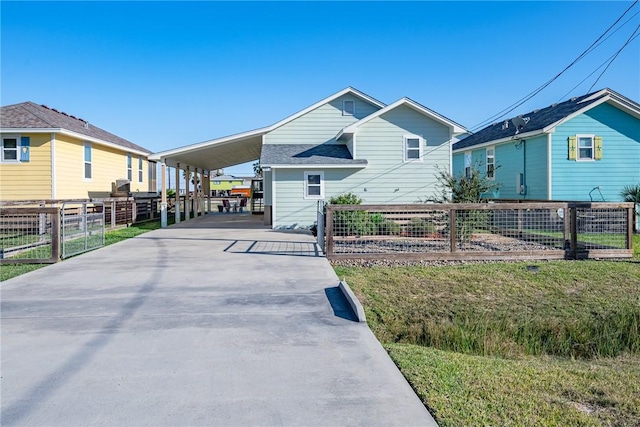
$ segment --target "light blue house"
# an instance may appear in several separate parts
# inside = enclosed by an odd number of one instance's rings
[[[507,199],[582,201],[622,201],[620,194],[624,185],[640,184],[640,104],[609,89],[599,91],[578,97],[489,126],[453,145],[453,174],[465,174],[471,166],[479,167],[489,177],[500,184],[500,188],[484,197]]]
[[[210,171],[260,159],[263,171],[265,223],[275,228],[309,227],[316,222],[318,201],[351,191],[363,199],[365,204],[387,204],[410,203],[436,195],[438,191],[437,170],[451,171],[451,147],[461,134],[468,133],[462,126],[410,99],[404,98],[387,105],[353,88],[348,87],[270,126],[153,154],[151,158],[158,160],[163,167],[175,167],[177,175],[181,169],[206,175]]]
[[[274,228],[307,227],[316,221],[317,202],[347,192],[355,193],[367,204],[415,203],[419,198],[435,196],[437,191],[436,168],[451,170],[451,147],[454,137],[467,131],[461,125],[407,98],[403,98],[387,106],[354,88],[347,88],[284,120],[264,134],[261,157],[264,179],[266,215]]]

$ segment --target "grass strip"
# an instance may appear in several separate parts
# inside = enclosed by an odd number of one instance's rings
[[[527,357],[515,360],[469,355],[406,344],[385,344],[389,354],[442,427],[451,426],[595,426],[610,425],[631,427],[640,425],[640,358],[632,356],[584,361],[545,357]]]

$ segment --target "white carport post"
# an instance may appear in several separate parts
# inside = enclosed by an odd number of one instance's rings
[[[199,202],[201,216],[205,214],[204,197],[204,171],[202,168],[200,171],[200,177],[198,181],[200,183],[198,192],[199,194]]]
[[[176,163],[175,172],[175,177],[176,187],[175,194],[176,198],[175,207],[175,222],[176,224],[181,222],[181,208],[180,185],[180,163]]]
[[[206,190],[207,206],[207,213],[211,213],[211,200],[210,179],[210,171],[206,171],[205,174],[205,181],[206,187],[205,185]]]
[[[201,198],[200,193],[200,189],[201,185],[199,172],[197,166],[194,170],[194,217],[197,217],[200,212],[201,215],[201,204],[200,202]]]
[[[190,167],[191,166],[187,165],[185,171],[185,221],[189,221],[190,220],[191,212],[191,208],[190,203],[191,205],[190,196],[190,186],[189,182],[190,178]]]
[[[160,206],[161,216],[161,228],[166,228],[168,224],[167,219],[167,202],[166,173],[166,159],[163,159],[161,165],[161,171],[162,175],[161,180],[161,202]]]

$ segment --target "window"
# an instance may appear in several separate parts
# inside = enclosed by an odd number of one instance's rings
[[[90,143],[86,142],[84,144],[84,179],[88,180],[92,179],[92,147]]]
[[[19,136],[4,136],[2,139],[2,162],[19,162],[18,154],[19,150],[19,146],[18,142],[19,140]]]
[[[355,101],[353,100],[343,100],[343,116],[353,116],[355,113]]]
[[[304,196],[305,199],[324,199],[324,177],[323,172],[305,172],[304,177],[305,181],[304,190],[305,191]]]
[[[486,177],[490,179],[494,179],[495,173],[495,149],[493,148],[487,148],[486,151]]]
[[[132,179],[132,156],[131,154],[127,154],[127,178],[131,183]]]
[[[471,170],[471,166],[472,152],[468,151],[464,153],[464,166],[465,176],[467,179],[471,179],[472,172]]]
[[[139,155],[138,162],[138,182],[142,183],[143,181],[143,158],[140,156]]]
[[[422,138],[418,136],[409,135],[404,137],[404,162],[415,161],[422,161]]]
[[[576,135],[578,147],[577,154],[577,160],[594,160],[594,135]]]

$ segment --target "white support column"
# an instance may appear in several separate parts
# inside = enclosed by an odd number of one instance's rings
[[[211,214],[211,199],[210,178],[210,171],[206,171],[206,176],[205,180],[206,184],[205,189],[206,189],[207,207],[207,212]]]
[[[160,206],[161,216],[161,228],[166,228],[168,224],[167,217],[167,202],[166,173],[166,162],[163,158],[161,165],[162,176],[161,177],[161,202]]]
[[[190,188],[190,166],[187,165],[185,169],[185,221],[190,221],[191,211]]]
[[[194,217],[198,217],[199,214],[201,214],[200,207],[200,201],[199,180],[199,176],[198,167],[194,168]]]
[[[205,185],[204,178],[204,170],[200,169],[200,180],[199,178],[200,187],[198,192],[199,194],[199,200],[201,216],[205,214],[204,197],[204,183]]]
[[[181,222],[181,208],[180,185],[180,165],[181,164],[177,163],[175,169],[175,176],[176,188],[175,192],[176,196],[175,209],[175,223],[177,224]]]

